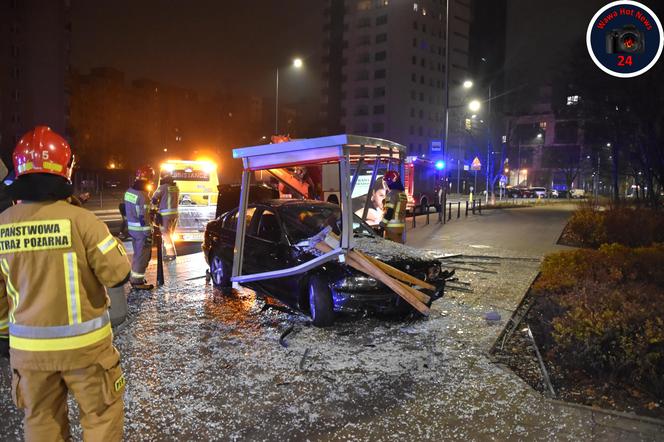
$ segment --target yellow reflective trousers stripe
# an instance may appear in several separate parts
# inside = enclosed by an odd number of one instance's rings
[[[112,335],[111,323],[107,323],[105,326],[93,332],[83,335],[72,337],[48,339],[18,338],[10,335],[10,347],[13,349],[38,352],[39,351],[58,351],[79,349],[96,343]]]
[[[72,252],[68,253],[64,253],[63,257],[65,277],[65,281],[67,300],[69,324],[81,323],[82,319],[79,283],[79,278],[77,264],[77,257],[75,253]]]
[[[14,314],[17,307],[19,303],[19,293],[14,287],[11,281],[9,274],[9,268],[8,263],[6,259],[2,259],[0,263],[0,268],[4,274],[8,296],[11,301],[11,309],[10,307],[8,318],[11,323],[15,322],[15,318]]]

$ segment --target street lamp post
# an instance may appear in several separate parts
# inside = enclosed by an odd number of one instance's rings
[[[276,75],[275,108],[275,131],[274,135],[279,135],[279,113],[278,115],[279,109],[279,66],[276,69]],[[292,62],[292,66],[297,69],[301,69],[303,66],[303,61],[299,58],[295,58]]]
[[[491,105],[492,93],[491,82],[488,88],[488,95],[487,124],[487,154],[486,177],[486,195],[485,202],[488,206],[489,198],[489,187],[491,179],[490,178],[490,174],[492,174],[493,167],[491,165],[492,154],[491,131]]]
[[[450,36],[450,0],[446,0],[446,19],[445,62],[445,121],[444,144],[444,152],[443,157],[447,160],[449,153],[448,149],[449,135],[449,100],[450,78],[450,58],[449,56],[450,52],[449,48]]]

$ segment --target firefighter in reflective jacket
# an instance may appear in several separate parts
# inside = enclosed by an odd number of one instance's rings
[[[178,211],[179,189],[176,184],[170,171],[164,170],[161,172],[160,185],[155,192],[152,198],[152,204],[158,208],[157,224],[160,226],[164,251],[164,259],[168,261],[176,260],[176,251],[172,236],[178,221]]]
[[[12,397],[17,407],[24,410],[25,439],[29,441],[56,441],[69,440],[67,396],[70,391],[79,407],[84,440],[121,441],[123,432],[124,410],[122,398],[125,382],[120,365],[119,354],[112,344],[112,333],[108,310],[109,300],[104,287],[121,287],[128,279],[130,266],[122,245],[115,240],[104,223],[91,212],[66,202],[73,189],[70,179],[73,157],[69,146],[65,140],[45,126],[39,126],[23,136],[14,150],[13,159],[17,179],[10,188],[13,199],[19,202],[0,214],[0,318],[8,318],[7,322],[0,323],[0,333],[8,331],[12,371]]]
[[[142,166],[137,171],[134,184],[126,192],[124,196],[125,208],[129,234],[132,239],[133,252],[130,282],[133,288],[139,290],[150,290],[154,288],[153,284],[148,284],[145,278],[145,273],[151,258],[152,244],[152,232],[150,204],[150,192],[155,176],[154,170],[148,166]]]
[[[383,179],[387,184],[389,190],[386,199],[385,210],[385,214],[380,224],[385,230],[385,238],[400,243],[404,243],[403,234],[405,227],[405,219],[407,204],[407,196],[399,175],[397,171],[387,171]]]

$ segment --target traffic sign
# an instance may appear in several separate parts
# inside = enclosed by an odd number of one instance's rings
[[[479,158],[477,157],[475,157],[471,165],[471,170],[476,171],[477,171],[481,170],[481,163]]]

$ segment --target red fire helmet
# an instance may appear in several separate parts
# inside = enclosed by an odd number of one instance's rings
[[[389,183],[387,184],[393,183],[399,180],[400,180],[400,176],[398,172],[393,170],[391,170],[386,172],[383,178],[385,182]]]
[[[74,158],[69,145],[65,139],[46,126],[36,126],[34,129],[24,134],[16,146],[13,153],[13,161],[15,172],[17,177],[24,175],[42,173],[51,174],[62,177],[70,181],[73,167]]]

